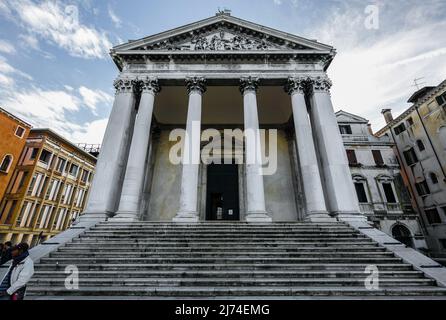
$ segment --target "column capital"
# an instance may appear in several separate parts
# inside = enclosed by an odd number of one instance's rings
[[[316,92],[329,92],[330,88],[331,88],[332,84],[331,80],[326,76],[311,76],[313,77],[309,77],[309,82],[311,85],[312,90]]]
[[[159,85],[158,79],[154,77],[147,77],[145,78],[140,80],[136,80],[139,82],[139,89],[140,89],[142,93],[150,93],[154,95],[155,95],[161,91],[161,87]]]
[[[252,91],[256,92],[258,88],[259,82],[259,78],[257,77],[248,76],[246,77],[241,77],[240,80],[240,84],[239,88],[241,93],[243,94],[247,91]]]
[[[206,91],[206,79],[203,77],[199,77],[196,76],[192,77],[186,77],[185,82],[186,80],[186,84],[187,90],[189,94],[194,91],[199,93],[202,94]]]
[[[311,81],[308,77],[301,76],[298,76],[294,77],[289,77],[287,82],[284,87],[284,91],[290,95],[297,93],[304,94],[308,87]]]
[[[134,80],[127,78],[118,78],[114,81],[113,86],[114,86],[116,90],[116,94],[119,93],[130,93],[136,91],[138,84],[136,80]]]

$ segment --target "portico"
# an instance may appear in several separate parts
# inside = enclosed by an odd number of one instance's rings
[[[209,19],[115,47],[111,54],[121,73],[115,83],[116,93],[114,105],[104,139],[86,211],[85,218],[109,215],[121,220],[168,220],[176,222],[195,222],[212,217],[233,219],[235,211],[240,220],[251,222],[291,221],[296,220],[327,221],[336,216],[340,219],[362,219],[359,209],[329,92],[331,83],[325,72],[336,52],[332,47],[235,18],[226,13],[221,13]],[[203,162],[202,152],[205,142],[214,142],[218,138],[203,139],[202,134],[208,128],[217,133],[226,129],[243,131],[242,137],[231,139],[230,143],[241,146],[230,153],[213,157],[229,160],[233,167],[220,167]],[[181,146],[181,163],[172,163],[172,151],[179,146],[171,139],[172,130],[185,129],[185,138]],[[275,152],[278,167],[273,173],[267,171],[261,157],[267,148],[269,153]],[[263,140],[260,129],[277,130],[275,150],[271,150],[272,135]],[[219,189],[216,180],[233,187]]]

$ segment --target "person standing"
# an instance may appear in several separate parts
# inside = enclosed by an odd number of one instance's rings
[[[29,256],[29,252],[28,251],[29,247],[27,243],[20,243],[12,248],[11,253],[13,261],[6,275],[3,279],[0,285],[0,295],[3,299],[1,300],[23,300],[26,290],[26,285],[29,281],[34,273],[34,264],[32,260]]]

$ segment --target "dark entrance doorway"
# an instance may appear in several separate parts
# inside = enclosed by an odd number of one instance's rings
[[[211,164],[207,166],[207,183],[206,206],[206,220],[239,220],[239,199],[238,176],[238,166],[235,164]]]

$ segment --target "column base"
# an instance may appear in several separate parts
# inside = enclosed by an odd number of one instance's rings
[[[113,217],[109,218],[108,222],[109,221],[128,222],[140,221],[139,215],[138,212],[124,211],[118,211]]]
[[[325,211],[319,212],[321,211],[318,212],[309,212],[307,216],[304,219],[304,221],[313,222],[335,222],[337,221],[335,217],[329,215],[329,213]]]
[[[115,214],[111,212],[84,212],[79,218],[79,222],[98,221],[103,221],[107,220]]]
[[[270,223],[272,222],[272,218],[266,214],[268,213],[266,212],[252,212],[250,213],[248,212],[245,219],[248,223]]]
[[[340,221],[351,222],[367,222],[367,218],[364,214],[357,212],[337,212],[335,218],[336,216],[336,220]]]
[[[178,212],[176,216],[172,219],[172,222],[181,223],[197,223],[199,220],[198,216],[198,212]]]

